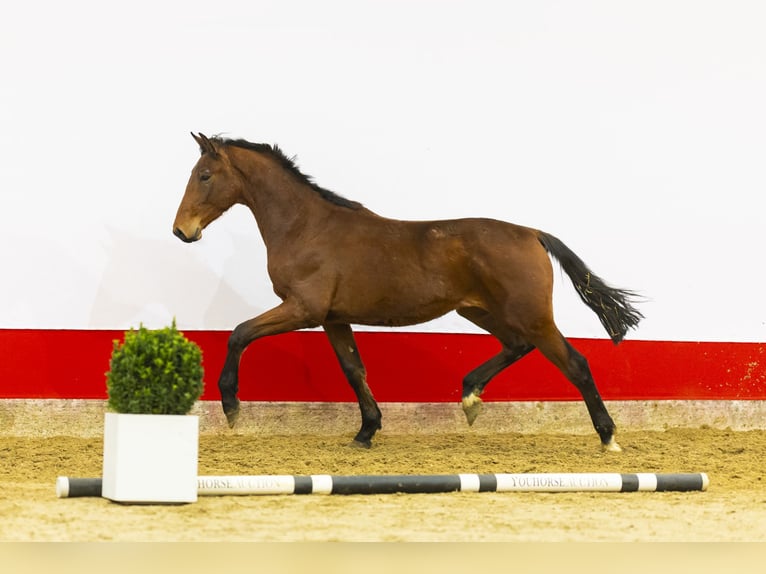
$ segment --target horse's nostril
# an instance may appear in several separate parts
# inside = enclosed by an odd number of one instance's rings
[[[187,243],[191,243],[191,242],[195,241],[196,237],[190,237],[192,238],[187,237],[183,231],[180,228],[176,227],[173,231],[174,235],[176,236],[183,241]]]

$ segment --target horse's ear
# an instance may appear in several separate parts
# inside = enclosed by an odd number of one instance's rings
[[[214,157],[218,155],[218,153],[214,145],[205,135],[201,133],[195,134],[192,131],[191,135],[200,147],[200,151],[202,155],[208,154]]]

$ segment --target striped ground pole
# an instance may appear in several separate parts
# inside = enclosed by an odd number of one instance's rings
[[[198,496],[301,494],[347,494],[437,493],[454,492],[624,492],[705,491],[710,483],[706,473],[673,473],[669,474],[641,473],[523,473],[519,474],[457,474],[435,475],[364,475],[352,476],[310,475],[198,476]],[[56,494],[60,498],[101,496],[102,478],[73,478],[61,476],[56,480]]]

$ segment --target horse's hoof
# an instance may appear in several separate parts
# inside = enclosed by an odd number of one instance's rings
[[[462,399],[462,407],[466,416],[469,426],[472,425],[482,410],[483,402],[480,397],[474,394],[470,394]]]
[[[371,440],[362,441],[355,439],[350,443],[350,447],[357,448],[370,449],[372,445]]]
[[[622,452],[622,449],[619,445],[615,440],[613,436],[608,443],[602,443],[602,450],[605,452]]]
[[[227,420],[229,428],[233,428],[235,425],[240,413],[240,409],[239,405],[233,410],[225,413]]]

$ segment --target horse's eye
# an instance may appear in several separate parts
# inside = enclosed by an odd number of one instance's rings
[[[200,174],[200,181],[204,182],[209,180],[210,179],[212,174],[209,172],[206,171]]]

